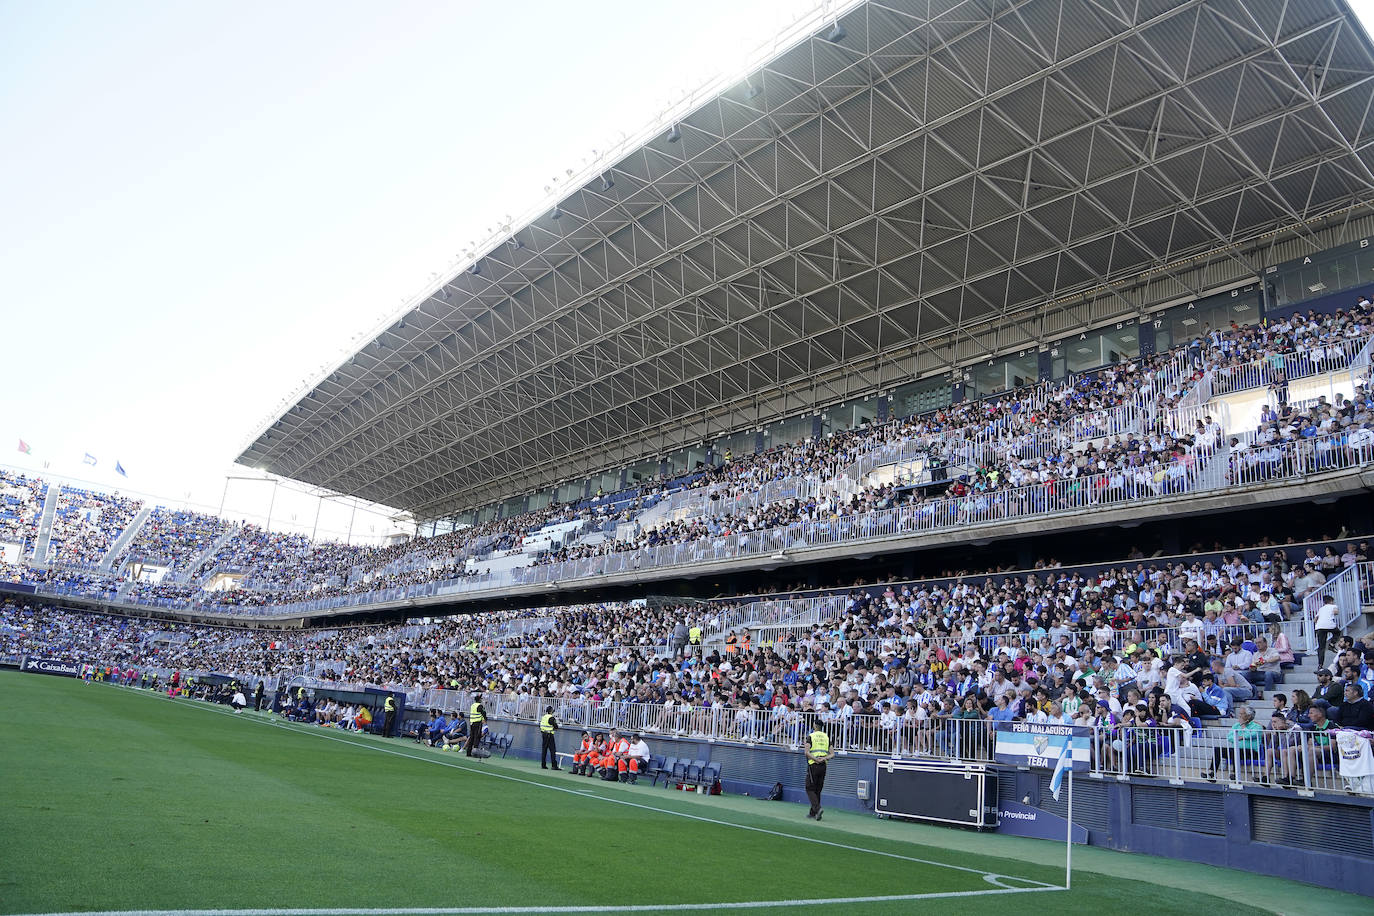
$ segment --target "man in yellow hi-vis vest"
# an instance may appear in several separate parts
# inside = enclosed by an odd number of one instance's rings
[[[541,768],[548,769],[547,761],[552,760],[552,769],[557,770],[561,769],[558,762],[556,747],[556,733],[558,726],[557,718],[553,715],[554,706],[547,706],[545,712],[540,721],[540,728],[542,745],[541,750]]]
[[[818,821],[822,819],[821,795],[825,781],[827,761],[835,755],[828,735],[817,723],[806,739],[805,754],[808,765],[805,782],[805,790],[811,805],[808,816]]]
[[[474,695],[468,714],[468,724],[469,730],[465,750],[465,755],[472,758],[474,750],[479,746],[484,724],[487,718],[487,714],[482,702],[482,695],[480,693]]]
[[[385,700],[384,707],[385,713],[383,729],[383,735],[388,738],[393,737],[397,706],[394,696],[389,693]]]

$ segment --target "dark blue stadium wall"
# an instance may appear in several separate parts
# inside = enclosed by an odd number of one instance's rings
[[[1088,830],[1090,845],[1198,862],[1273,875],[1374,897],[1374,799],[1340,796],[1302,798],[1289,791],[1248,788],[1242,791],[1202,784],[1175,787],[1162,780],[1123,781],[1081,777],[1074,784],[1074,822]],[[784,801],[803,802],[804,763],[801,752],[674,738],[645,735],[654,754],[720,763],[725,792],[762,798],[778,781],[784,785]],[[826,806],[872,812],[872,802],[857,799],[857,781],[867,780],[871,788],[876,778],[876,756],[844,755],[830,762],[824,799]],[[999,773],[999,802],[1022,801],[1063,818],[1066,813],[1067,795],[1056,801],[1049,791],[1049,772],[996,767]],[[495,733],[512,732],[511,755],[537,760],[540,746],[539,730],[533,723],[492,722]],[[565,727],[559,734],[559,750],[569,753],[580,740],[580,731]]]

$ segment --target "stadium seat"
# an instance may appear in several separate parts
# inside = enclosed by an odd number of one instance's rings
[[[650,755],[640,775],[648,776],[660,770],[663,765],[663,757],[659,755]]]
[[[701,777],[702,772],[708,762],[704,759],[697,759],[692,761],[686,766],[683,777],[683,783],[691,785],[695,785]]]
[[[684,759],[679,759],[674,762],[672,768],[668,772],[667,786],[671,787],[675,784],[685,781],[687,768],[690,762]]]
[[[719,779],[721,771],[721,764],[712,762],[702,768],[695,783],[698,785],[704,785],[709,789]]]
[[[651,758],[650,766],[645,775],[651,776],[651,785],[655,785],[660,775],[664,776],[666,780],[672,773],[678,762],[678,758],[674,757],[669,757],[665,759],[659,758],[660,762],[656,770],[653,766],[653,760],[656,758]]]

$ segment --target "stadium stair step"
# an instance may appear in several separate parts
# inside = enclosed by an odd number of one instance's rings
[[[114,570],[117,561],[134,541],[154,511],[154,507],[150,502],[144,504],[124,531],[115,539],[110,548],[101,561],[99,567],[101,572],[108,573]]]
[[[186,584],[190,582],[195,573],[212,560],[227,543],[241,531],[241,525],[230,525],[217,537],[211,545],[191,559],[184,567],[174,570],[168,574],[168,581],[177,584]]]
[[[36,564],[44,564],[46,560],[58,503],[60,499],[60,486],[51,483],[47,488],[44,504],[40,518],[40,524],[35,540],[32,562]]]

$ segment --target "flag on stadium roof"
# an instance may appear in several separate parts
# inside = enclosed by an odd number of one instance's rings
[[[117,474],[127,478],[127,473],[118,460],[115,466],[115,470]]]
[[[18,445],[18,452],[25,454],[31,454],[32,450],[31,446],[22,439],[20,439]]]
[[[93,467],[97,465],[97,459],[88,452],[84,454],[83,463]]]

